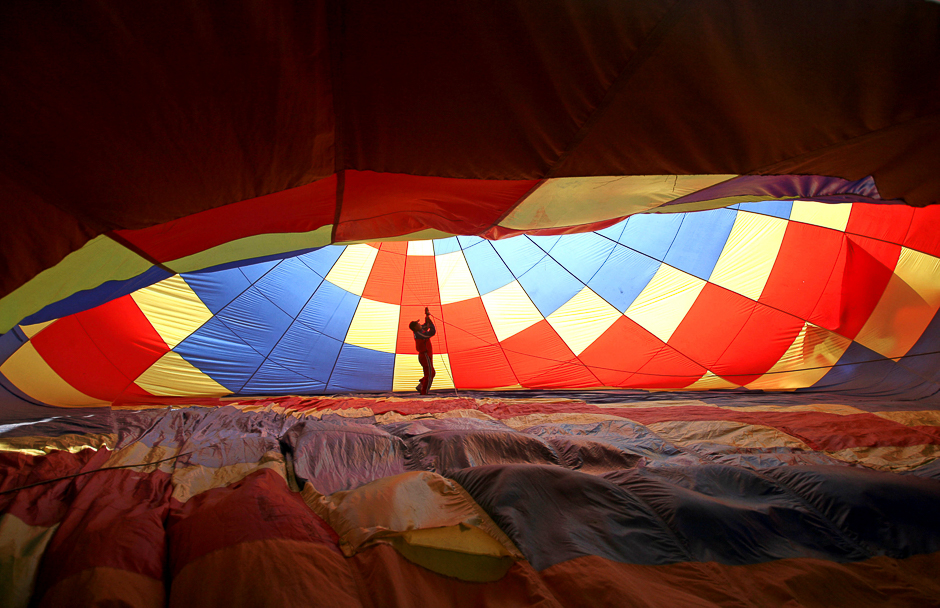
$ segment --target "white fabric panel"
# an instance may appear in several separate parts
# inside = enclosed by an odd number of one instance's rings
[[[399,392],[406,391],[414,392],[423,375],[423,370],[416,354],[396,354],[393,384],[393,391]],[[449,357],[447,353],[432,355],[436,375],[431,386],[432,391],[438,389],[454,389]]]
[[[788,221],[775,217],[739,211],[734,224],[720,256],[710,277],[709,281],[753,300],[758,300],[771,272],[785,234]]]
[[[442,304],[449,304],[474,298],[480,296],[463,252],[459,250],[451,253],[436,256],[436,266],[439,289]]]
[[[175,275],[167,279],[135,292],[130,295],[169,348],[174,348],[211,318],[212,314],[181,276]]]
[[[526,329],[543,319],[541,314],[518,282],[514,281],[505,286],[486,294],[481,297],[485,308],[493,326],[497,339],[501,341]]]
[[[589,288],[585,286],[581,291],[546,318],[554,329],[565,342],[575,355],[579,355],[610,327],[616,320],[622,316],[620,312]]]
[[[372,300],[361,298],[346,335],[346,343],[383,352],[394,353],[396,348],[400,306]]]
[[[421,240],[419,241],[409,241],[407,248],[407,255],[426,256],[434,256],[433,240]]]
[[[894,273],[890,279],[877,305],[855,340],[884,356],[896,359],[906,354],[922,335],[940,307],[940,258],[904,247],[901,252]]]
[[[851,344],[851,340],[810,323],[805,323],[800,333],[780,359],[766,374],[748,384],[746,388],[765,390],[789,390],[811,386],[821,379],[841,357]]]
[[[160,359],[146,370],[135,380],[135,384],[142,389],[155,396],[222,396],[230,394],[229,390],[195,367],[175,351],[168,351]]]
[[[654,276],[624,314],[664,342],[667,342],[694,303],[706,282],[699,278],[681,271],[663,263]]]
[[[353,294],[361,296],[378,252],[377,248],[364,244],[347,246],[326,277],[327,281]]]
[[[793,201],[790,220],[819,226],[843,232],[845,231],[851,211],[852,203],[829,204],[812,201]]]

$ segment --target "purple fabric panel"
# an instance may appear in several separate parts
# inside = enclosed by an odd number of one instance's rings
[[[873,202],[882,203],[889,202],[882,199],[871,176],[855,181],[850,181],[840,178],[812,175],[746,175],[734,178],[664,204],[661,208],[728,197],[749,196],[755,201],[766,200],[784,200],[808,198],[817,201],[838,203],[845,202]],[[904,201],[891,201],[899,203]]]
[[[406,446],[402,439],[372,425],[349,422],[322,420],[307,420],[294,425],[284,436],[283,441],[292,454],[295,474],[301,482],[309,481],[318,492],[328,495],[338,491],[353,489],[378,479],[406,472]]]

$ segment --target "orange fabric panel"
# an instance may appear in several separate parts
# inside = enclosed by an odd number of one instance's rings
[[[403,283],[403,270],[405,263],[405,256],[396,252],[387,251],[384,247],[379,250],[372,267],[370,275],[363,290],[362,297],[368,299],[393,304],[400,304],[402,299]]]
[[[440,290],[438,285],[436,264],[434,256],[413,256],[406,256],[404,271],[404,284],[401,304],[406,305],[412,305],[429,306],[440,303]]]
[[[456,385],[466,389],[515,386],[520,383],[510,367],[505,353],[500,345],[493,344],[461,351],[460,356],[450,358],[451,370]],[[450,336],[456,335],[453,331]]]
[[[339,222],[335,229],[335,242],[363,240],[369,238],[389,238],[409,234],[430,228],[452,234],[476,234],[492,225],[536,184],[538,180],[498,180],[460,179],[391,173],[346,170],[344,193]]]
[[[399,318],[398,333],[396,341],[396,353],[417,354],[414,334],[408,326],[410,322],[415,321],[423,324],[425,317],[424,310],[426,305],[413,305],[401,306]],[[447,324],[439,321],[441,314],[441,304],[432,304],[427,306],[431,315],[436,331],[435,335],[431,339],[431,345],[434,353],[439,354],[446,352],[444,348],[447,328]]]
[[[800,222],[789,222],[774,265],[759,299],[760,302],[805,319],[811,315],[830,278],[830,269],[835,267],[844,246],[844,233]],[[819,272],[807,272],[810,268],[824,270]]]
[[[852,208],[845,232],[869,237],[889,242],[902,244],[911,226],[912,221],[918,210],[914,208],[900,205],[882,205],[863,203],[853,203]]]
[[[105,567],[96,567],[79,573],[62,580],[43,594],[38,606],[42,608],[60,608],[64,606],[116,606],[138,608],[163,608],[166,604],[166,594],[164,581],[128,571]]]
[[[517,334],[502,341],[501,345],[515,372],[520,383],[525,387],[551,388],[556,387],[588,387],[601,385],[600,381],[577,359],[570,349],[552,328],[548,321],[542,320]]]
[[[710,369],[717,363],[758,305],[753,301],[738,294],[707,282],[698,297],[669,340],[669,345],[699,364]]]
[[[713,365],[709,369],[736,384],[744,385],[756,379],[771,368],[784,354],[802,329],[804,321],[786,313],[758,304],[731,342]],[[746,372],[753,375],[739,375]],[[723,376],[727,373],[736,375]]]
[[[442,317],[449,329],[447,345],[449,352],[459,352],[497,343],[497,339],[481,298],[478,297],[443,305]]]
[[[940,230],[937,229],[940,224],[940,204],[937,204],[914,210],[909,230],[903,243],[906,247],[930,254],[936,257],[940,257]]]
[[[630,378],[644,365],[656,356],[662,350],[664,343],[634,321],[622,315],[610,327],[578,356],[606,386],[627,386]]]
[[[903,559],[895,559],[879,556],[865,561],[845,564],[808,558],[783,560],[744,566],[729,566],[716,563],[685,563],[657,566],[622,564],[594,556],[581,557],[555,565],[541,572],[542,579],[562,604],[603,606],[628,605],[670,608],[677,606],[785,606],[790,605],[828,607],[837,599],[837,605],[859,607],[905,606],[916,607],[940,604],[940,584],[936,576],[940,563],[940,552]]]
[[[358,594],[365,591],[352,572],[347,561],[342,555],[320,543],[303,542],[299,540],[278,538],[237,543],[205,554],[184,566],[170,582],[168,606],[188,608],[193,606],[227,608],[254,608],[260,606],[296,607],[323,606],[338,606],[354,608],[363,605]],[[232,532],[246,529],[247,520]]]

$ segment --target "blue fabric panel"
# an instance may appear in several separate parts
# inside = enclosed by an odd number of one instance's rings
[[[257,288],[251,287],[216,316],[224,322],[229,329],[259,353],[266,356],[272,349],[290,325],[293,319],[262,294]]]
[[[475,236],[469,236],[459,235],[455,238],[457,238],[461,248],[466,249],[473,246],[487,241],[481,237]]]
[[[546,253],[529,239],[525,235],[502,240],[492,241],[492,245],[512,273],[517,279],[524,275],[527,271],[546,257]]]
[[[666,256],[664,262],[689,274],[708,280],[723,249],[735,221],[736,212],[728,209],[716,209],[707,211],[686,213],[675,239]]]
[[[738,208],[742,210],[785,219],[789,219],[792,208],[792,201],[762,201],[764,202],[741,203]]]
[[[181,275],[187,283],[212,313],[216,314],[251,286],[250,283],[243,273],[237,268],[233,268],[220,271],[188,273]]]
[[[300,260],[312,270],[322,277],[326,276],[344,251],[345,246],[330,245],[300,256]]]
[[[255,285],[258,290],[289,316],[296,317],[323,280],[321,277],[297,258],[282,260],[276,267],[261,278]]]
[[[595,233],[582,233],[584,234],[564,235],[551,252],[551,256],[584,284],[588,284],[597,271],[607,259],[616,244],[610,240]]]
[[[105,303],[161,281],[174,275],[158,267],[154,266],[135,277],[121,281],[108,281],[92,289],[80,291],[64,299],[48,305],[22,320],[19,324],[28,325],[48,321],[93,308]]]
[[[240,394],[313,394],[322,393],[325,388],[325,383],[307,377],[287,369],[273,361],[269,357],[241,390]]]
[[[278,264],[280,261],[279,259],[255,263],[237,267],[251,283],[254,283]]]
[[[530,298],[543,316],[547,317],[569,300],[583,288],[583,284],[574,277],[553,259],[546,257],[518,279],[520,283]]]
[[[684,214],[679,213],[671,214],[639,214],[631,216],[628,220],[619,242],[624,245],[649,256],[657,260],[662,261],[673,242],[681,224]]]
[[[269,356],[269,358],[281,366],[307,378],[319,381],[324,384],[328,381],[343,344],[342,340],[337,339],[311,329],[303,323],[295,322],[289,329]]]
[[[600,235],[615,241],[619,241],[626,227],[627,220],[624,220],[604,229],[595,232]]]
[[[607,261],[594,276],[588,284],[590,288],[621,312],[625,312],[650,281],[660,266],[660,262],[626,247],[617,245]]]
[[[657,514],[631,493],[604,479],[555,466],[514,464],[467,468],[452,472],[448,475],[460,484],[510,537],[532,565],[540,571],[559,563],[581,556],[594,555],[620,562],[640,564],[662,564],[688,561],[690,557]]]
[[[528,235],[529,239],[543,250],[549,253],[551,250],[562,237],[561,235],[548,235],[544,236],[534,235]]]
[[[18,327],[15,327],[9,331],[0,335],[0,365],[7,359],[28,340]]]
[[[346,291],[324,280],[297,317],[297,322],[305,326],[314,332],[325,334],[341,342],[345,341],[346,334],[361,297]]]
[[[237,393],[263,362],[264,357],[232,332],[218,317],[213,317],[177,346],[174,350],[195,367],[203,372],[230,391]]]
[[[799,391],[835,390],[841,393],[877,396],[888,396],[905,395],[914,386],[924,383],[924,379],[901,368],[892,361],[854,341],[832,369],[811,387]],[[907,381],[899,385],[887,381],[892,375],[897,381],[899,372],[908,375]],[[936,391],[936,385],[931,388]]]
[[[490,242],[484,242],[475,246],[464,249],[464,254],[479,292],[483,295],[511,283],[515,278],[497,254]]]
[[[392,391],[395,354],[371,350],[345,343],[337,361],[327,388],[327,392],[342,392],[355,391],[359,392],[386,391]]]
[[[940,385],[940,354],[936,351],[940,351],[940,313],[938,313],[931,322],[920,338],[898,364],[904,368],[912,371],[925,379],[935,382]],[[940,386],[936,388],[940,392]]]
[[[461,249],[460,241],[455,237],[444,239],[437,239],[433,241],[434,252],[436,256],[454,252]]]

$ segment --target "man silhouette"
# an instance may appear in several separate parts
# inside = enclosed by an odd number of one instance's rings
[[[426,306],[425,311],[425,321],[422,325],[418,320],[409,323],[409,329],[411,329],[414,335],[419,361],[422,367],[424,374],[416,389],[421,394],[428,394],[431,384],[436,373],[433,366],[433,349],[430,338],[436,334],[436,328],[431,320],[428,308]]]

